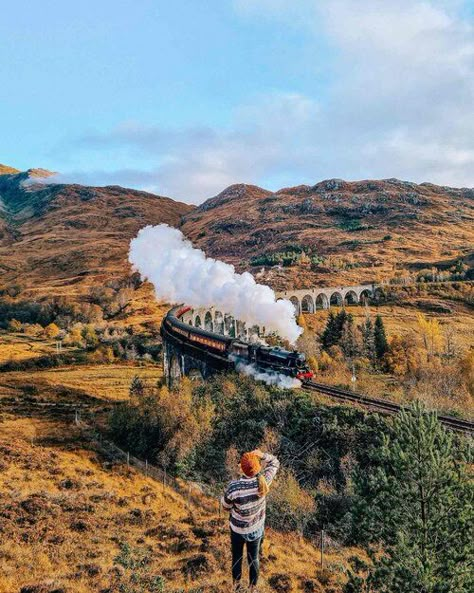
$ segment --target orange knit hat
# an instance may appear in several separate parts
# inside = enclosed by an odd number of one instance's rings
[[[243,472],[247,477],[253,477],[259,473],[261,469],[261,465],[259,457],[255,453],[251,452],[247,452],[242,455],[240,462],[240,465]]]

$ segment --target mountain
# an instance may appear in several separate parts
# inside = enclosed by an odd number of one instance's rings
[[[230,261],[240,270],[252,268],[261,280],[279,289],[291,285],[302,287],[318,284],[360,283],[392,278],[402,267],[407,273],[433,266],[443,269],[451,268],[460,258],[469,264],[474,258],[474,189],[457,189],[425,183],[419,184],[394,179],[350,182],[331,178],[311,186],[303,185],[272,192],[256,186],[242,184],[229,187],[184,216],[182,231],[209,255]]]
[[[128,272],[127,255],[129,241],[142,226],[164,222],[174,226],[179,225],[182,216],[194,207],[173,200],[169,198],[115,186],[103,187],[89,187],[77,185],[45,184],[43,179],[52,174],[42,169],[31,169],[25,172],[20,172],[2,165],[0,174],[0,285],[18,284],[29,290],[32,296],[45,293],[54,294],[81,292],[87,286],[100,283]]]
[[[164,222],[181,228],[185,235],[208,254],[234,264],[239,271],[251,270],[260,281],[277,288],[364,283],[417,274],[423,269],[448,270],[462,261],[465,268],[474,265],[474,189],[457,189],[425,183],[419,184],[394,179],[351,182],[334,179],[323,181],[312,186],[303,185],[272,192],[256,186],[243,184],[232,185],[197,208],[168,198],[116,186],[98,187],[44,183],[52,173],[43,169],[30,169],[24,173],[0,164],[0,286],[19,284],[32,296],[50,294],[80,294],[93,284],[101,284],[129,272],[127,253],[129,241],[142,226]]]

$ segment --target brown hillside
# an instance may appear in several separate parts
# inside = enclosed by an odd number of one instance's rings
[[[106,187],[88,187],[76,185],[45,185],[34,182],[34,178],[47,176],[48,172],[41,170],[32,170],[22,173],[0,175],[0,263],[1,285],[19,284],[35,293],[61,294],[65,292],[80,292],[86,286],[100,283],[128,272],[127,255],[129,241],[142,226],[164,222],[173,225],[179,225],[181,217],[191,210],[191,206],[149,193],[114,186]]]
[[[12,167],[0,163],[0,175],[7,174],[15,174],[20,172],[20,171]]]
[[[3,415],[0,424],[1,471],[0,476],[0,555],[3,561],[0,576],[0,593],[111,593],[147,591],[162,591],[168,593],[230,593],[230,550],[227,517],[218,513],[216,500],[203,496],[198,485],[181,485],[181,493],[129,467],[110,453],[106,447],[90,440],[86,432],[66,421],[29,417],[20,418]],[[348,558],[355,550],[326,550],[326,565],[332,569],[318,570],[319,550],[295,534],[285,534],[267,530],[262,563],[261,593],[323,591],[340,593]],[[152,586],[158,580],[163,587]]]
[[[222,258],[242,269],[247,268],[253,257],[285,251],[296,245],[313,257],[313,263],[303,256],[303,261],[294,266],[266,268],[260,279],[279,288],[291,285],[303,287],[318,283],[334,284],[367,282],[389,278],[397,268],[418,269],[436,265],[442,268],[450,267],[459,258],[472,259],[474,251],[474,189],[456,189],[425,183],[419,184],[396,180],[347,182],[333,179],[309,186],[286,188],[273,193],[258,187],[243,184],[231,186],[186,215],[182,231],[210,255]],[[260,263],[253,268],[256,273],[262,268]],[[319,256],[322,261],[318,264],[313,256]]]

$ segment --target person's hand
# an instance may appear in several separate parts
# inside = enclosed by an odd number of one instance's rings
[[[252,453],[257,456],[257,457],[261,459],[263,458],[265,454],[259,449],[256,449],[251,452]]]

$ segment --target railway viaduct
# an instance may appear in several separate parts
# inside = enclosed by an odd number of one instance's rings
[[[296,290],[289,290],[277,293],[278,298],[283,298],[288,299],[293,303],[298,314],[303,312],[312,313],[319,309],[327,309],[333,306],[349,306],[359,304],[363,304],[370,299],[378,299],[383,293],[381,286],[373,284],[344,287],[337,287],[319,288]]]
[[[181,340],[165,331],[163,335],[164,372],[167,383],[171,386],[177,384],[182,376],[188,376],[192,378],[206,378],[210,376],[217,370],[224,370],[232,368],[233,364],[228,360],[217,355],[211,355],[196,347],[185,340]],[[319,310],[332,307],[353,306],[364,303],[368,300],[376,300],[380,297],[382,289],[379,285],[370,284],[345,287],[323,287],[308,289],[283,291],[276,294],[277,298],[285,298],[292,302],[298,315],[303,312],[313,313]],[[184,312],[181,319],[184,323],[219,334],[242,339],[248,341],[266,333],[265,328],[256,326],[248,327],[241,321],[212,307],[207,309],[190,309]]]
[[[370,299],[378,299],[382,293],[381,287],[373,284],[345,287],[325,287],[297,290],[289,290],[276,293],[277,298],[289,299],[294,305],[297,314],[304,313],[312,313],[322,309],[327,309],[333,306],[342,307],[363,304]],[[249,328],[242,322],[212,307],[208,309],[193,309],[185,313],[181,319],[186,323],[213,332],[234,337],[239,337],[245,339],[251,339],[252,335],[265,334],[265,328],[260,328],[256,326]]]

